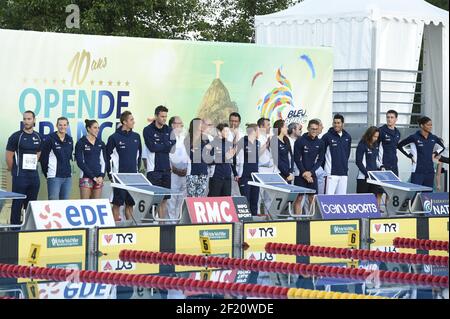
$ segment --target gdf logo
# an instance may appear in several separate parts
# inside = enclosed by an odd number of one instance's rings
[[[137,242],[137,238],[136,233],[117,233],[113,234],[104,234],[102,237],[102,243],[104,246],[123,245],[136,244]]]
[[[373,250],[383,252],[387,252],[398,253],[398,249],[394,246],[371,246],[371,250]]]
[[[261,227],[257,228],[249,228],[247,234],[247,235],[250,239],[263,238],[275,238],[276,236],[276,228],[274,227]]]
[[[276,261],[276,258],[273,254],[265,252],[250,252],[246,254],[246,259],[250,260],[267,261]]]
[[[400,231],[399,227],[399,223],[390,223],[376,224],[377,223],[373,224],[372,231],[375,233],[397,233]]]
[[[111,271],[129,271],[137,269],[135,263],[129,262],[124,262],[120,260],[105,260],[101,262],[101,267],[102,271],[106,272]]]

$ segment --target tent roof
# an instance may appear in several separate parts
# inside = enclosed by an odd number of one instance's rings
[[[427,24],[433,23],[437,25],[442,22],[443,24],[448,25],[448,11],[436,7],[423,0],[304,0],[296,5],[285,10],[268,15],[256,16],[255,22],[256,26],[261,25],[288,23],[296,22],[301,23],[307,22],[314,23],[318,20],[325,22],[329,20],[354,19],[365,19],[378,20],[382,18],[405,20],[411,22],[423,22]]]

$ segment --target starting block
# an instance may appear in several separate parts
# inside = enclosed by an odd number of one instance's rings
[[[160,218],[156,213],[156,207],[163,201],[165,196],[176,195],[182,194],[170,189],[152,185],[142,173],[114,173],[112,174],[114,182],[112,182],[110,187],[126,190],[135,201],[135,207],[133,212],[133,216],[136,223],[140,223],[152,221],[180,221],[182,212],[180,211],[178,217],[174,219],[164,218]]]
[[[298,218],[305,217],[312,217],[308,215],[297,215],[293,213],[292,203],[293,203],[299,195],[310,194],[315,194],[315,190],[288,184],[279,174],[273,173],[252,173],[252,177],[253,181],[248,182],[248,184],[254,186],[262,188],[263,190],[267,192],[270,199],[270,207],[268,207],[269,214],[275,218],[282,217],[286,217],[286,211],[292,217]]]
[[[407,182],[403,182],[391,171],[369,171],[369,179],[366,181],[371,184],[377,185],[383,188],[390,200],[386,204],[386,211],[388,216],[411,214],[424,214],[424,211],[415,211],[412,208],[412,203],[416,194],[423,192],[431,192],[432,188]]]

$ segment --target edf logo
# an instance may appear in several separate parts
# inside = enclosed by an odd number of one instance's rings
[[[108,211],[106,205],[98,205],[94,206],[86,205],[81,205],[80,207],[72,206],[68,206],[66,209],[66,217],[69,224],[75,227],[83,225],[87,226],[100,225],[105,225],[105,219],[108,215]]]

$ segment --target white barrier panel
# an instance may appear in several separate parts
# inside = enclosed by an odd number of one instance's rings
[[[93,200],[75,200],[53,201],[34,201],[30,202],[27,208],[26,217],[25,230],[39,230],[62,229],[90,228],[99,227],[114,227],[115,224],[110,204],[107,199],[97,199]]]

